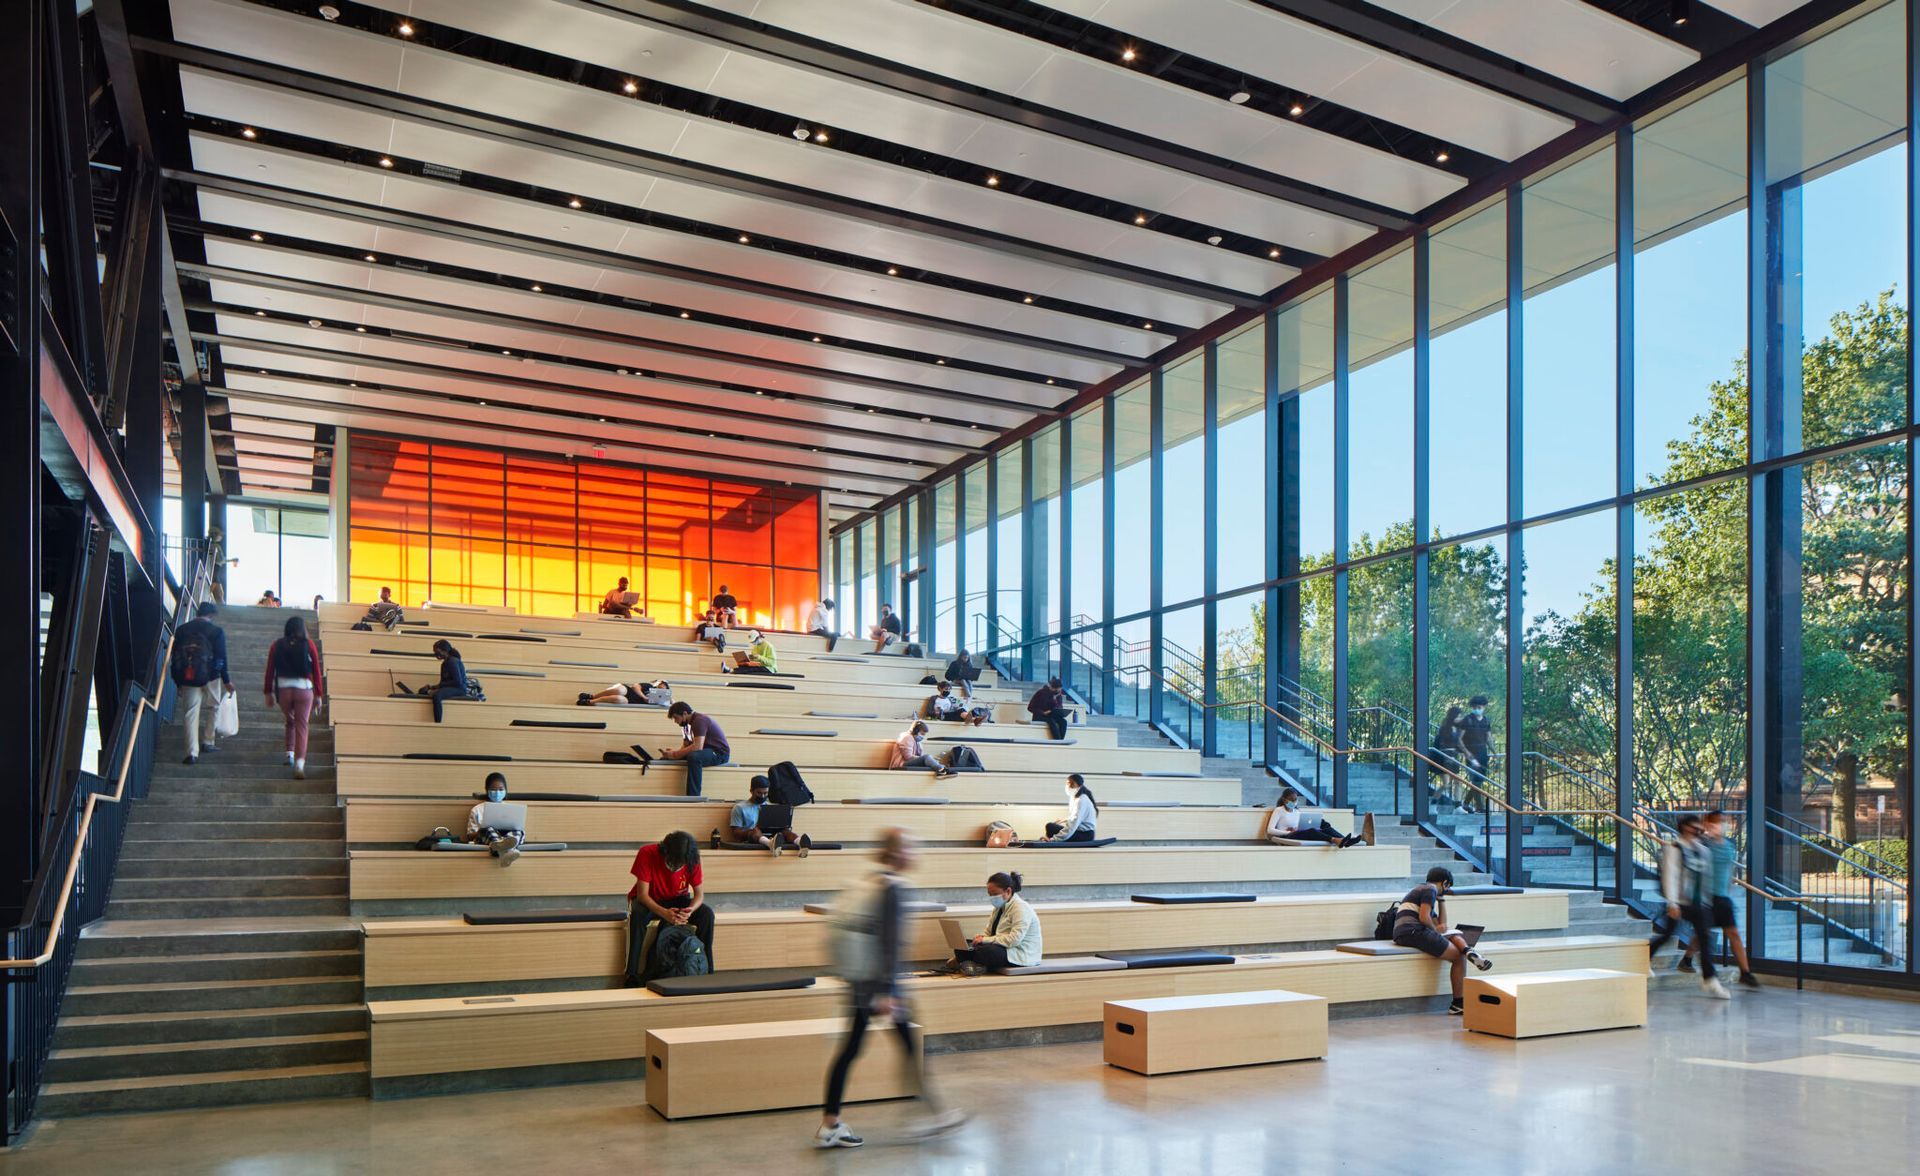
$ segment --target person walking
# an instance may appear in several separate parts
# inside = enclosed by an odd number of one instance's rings
[[[215,721],[223,696],[233,690],[228,664],[225,631],[214,621],[219,609],[212,601],[204,601],[196,608],[196,617],[176,629],[169,667],[183,710],[186,745],[184,764],[195,765],[202,751],[216,751]]]
[[[288,619],[283,629],[283,638],[273,644],[268,651],[263,689],[270,705],[277,705],[283,715],[285,724],[286,762],[292,768],[294,779],[305,779],[305,761],[308,747],[310,717],[324,697],[324,672],[318,648],[308,636],[303,618],[294,615]]]
[[[1465,762],[1467,778],[1474,784],[1484,786],[1488,779],[1488,767],[1490,762],[1491,724],[1487,717],[1488,697],[1476,694],[1468,701],[1469,712],[1460,718],[1458,724],[1459,742]],[[1478,801],[1470,792],[1465,801],[1467,811],[1477,811]]]
[[[1685,815],[1675,825],[1676,837],[1671,841],[1662,840],[1659,877],[1665,909],[1653,922],[1654,933],[1648,944],[1650,967],[1653,956],[1677,934],[1681,937],[1683,950],[1690,942],[1689,933],[1696,920],[1694,887],[1687,866],[1688,851],[1700,835],[1700,820],[1692,815]]]
[[[883,831],[877,858],[878,869],[837,899],[830,919],[835,972],[846,984],[849,1003],[847,1033],[828,1071],[821,1123],[812,1141],[817,1149],[861,1147],[865,1141],[842,1121],[841,1112],[849,1071],[860,1052],[871,1021],[877,1017],[890,1021],[899,1039],[915,1096],[930,1108],[932,1115],[914,1130],[922,1138],[958,1127],[965,1119],[960,1112],[941,1108],[923,1073],[923,1052],[910,1008],[898,984],[903,942],[905,878],[914,863],[915,841],[906,830],[894,826]]]
[[[1700,884],[1695,934],[1688,950],[1699,954],[1703,979],[1711,976],[1712,939],[1711,930],[1716,928],[1722,931],[1738,969],[1738,982],[1743,988],[1758,989],[1761,985],[1750,966],[1750,960],[1735,918],[1735,907],[1731,896],[1732,878],[1737,860],[1737,850],[1730,837],[1728,814],[1715,808],[1701,819],[1701,835],[1698,840],[1701,857]]]

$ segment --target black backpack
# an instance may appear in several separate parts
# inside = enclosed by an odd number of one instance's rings
[[[205,686],[213,680],[216,671],[212,642],[204,629],[191,629],[184,627],[177,635],[170,661],[170,675],[175,683],[182,686]]]
[[[925,656],[923,647],[917,643],[910,643],[906,645],[903,656],[910,658],[921,658]]]
[[[1396,902],[1377,914],[1373,938],[1379,940],[1392,940],[1394,925],[1397,918],[1399,904]]]
[[[955,745],[943,758],[946,767],[952,772],[984,772],[985,768],[976,752],[966,745]]]
[[[713,970],[703,942],[692,928],[678,925],[664,926],[657,932],[650,962],[642,977],[643,982],[670,977],[696,976],[710,974]]]
[[[769,800],[773,803],[796,807],[815,802],[815,796],[802,778],[795,764],[790,761],[783,761],[770,767],[767,774],[769,781]]]

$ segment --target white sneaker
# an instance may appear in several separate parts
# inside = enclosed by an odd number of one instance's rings
[[[1709,978],[1703,977],[1701,984],[1702,990],[1708,997],[1721,1000],[1730,1000],[1730,994],[1717,978]]]
[[[856,1148],[864,1145],[864,1139],[852,1133],[845,1123],[843,1122],[830,1127],[823,1126],[817,1131],[814,1141],[814,1146],[819,1149],[842,1148]]]
[[[285,760],[286,764],[290,766],[295,763],[295,754],[291,751],[287,751]]]
[[[295,779],[302,780],[306,779],[304,759],[294,761],[294,770],[293,775]]]

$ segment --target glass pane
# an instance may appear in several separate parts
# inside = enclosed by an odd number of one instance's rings
[[[1429,713],[1424,737],[1433,760],[1477,783],[1497,788],[1492,767],[1504,759],[1506,702],[1508,579],[1504,538],[1437,548],[1429,554]],[[1455,821],[1465,801],[1478,800],[1440,780],[1430,796],[1435,818],[1467,834],[1467,843],[1483,846],[1483,831],[1471,820]],[[1466,738],[1457,737],[1462,720],[1472,711],[1476,699],[1482,699],[1483,716],[1489,723],[1484,742],[1478,733]]]
[[[498,538],[503,535],[505,507],[504,461],[502,453],[434,444],[432,448],[431,530],[444,535]]]
[[[1106,545],[1104,510],[1104,440],[1105,404],[1100,402],[1084,410],[1073,419],[1071,451],[1072,581],[1069,627],[1078,627],[1104,620],[1104,556]]]
[[[933,500],[933,560],[935,583],[935,614],[929,641],[934,647],[944,649],[952,647],[956,641],[957,577],[957,485],[954,479],[946,479],[936,485]]]
[[[1115,434],[1114,615],[1123,616],[1148,609],[1151,599],[1150,537],[1152,521],[1150,448],[1151,436],[1151,390],[1144,382],[1118,395],[1112,402]]]
[[[1022,638],[1024,610],[1023,583],[1023,483],[1024,461],[1023,446],[1013,445],[994,456],[997,519],[993,529],[997,582],[997,615],[987,635],[990,647],[1016,644]]]
[[[1277,762],[1321,800],[1331,800],[1331,760],[1323,751],[1333,743],[1333,701],[1334,576],[1325,574],[1281,587],[1278,592],[1283,627],[1281,635],[1281,664],[1272,675],[1273,701],[1283,720],[1278,725]]]
[[[1047,427],[1033,437],[1031,444],[1034,467],[1032,475],[1033,517],[1037,532],[1034,547],[1034,589],[1040,593],[1037,635],[1058,632],[1061,627],[1061,513],[1060,509],[1061,461],[1060,429],[1057,425]]]
[[[966,581],[964,603],[964,641],[972,650],[986,649],[985,613],[987,605],[988,544],[987,503],[987,466],[984,461],[969,468],[964,475],[964,485]]]
[[[517,611],[531,615],[566,616],[577,610],[576,551],[572,546],[546,546],[509,542],[506,548],[507,572],[507,605]]]
[[[1650,487],[1693,478],[1742,464],[1747,460],[1747,259],[1745,86],[1737,81],[1636,131],[1634,139],[1634,230],[1635,481]]]
[[[1508,321],[1506,311],[1506,203],[1504,199],[1436,233],[1430,239],[1429,508],[1433,537],[1450,536],[1498,525],[1507,519]]]
[[[802,490],[773,490],[775,563],[787,568],[812,569],[817,567],[821,542],[821,522],[819,494]]]
[[[901,536],[902,514],[900,507],[896,506],[887,509],[881,516],[878,536],[880,568],[878,585],[879,601],[887,605],[897,614],[901,608]]]
[[[352,526],[418,532],[428,530],[428,445],[380,436],[353,433],[349,450],[350,521]]]
[[[1202,654],[1204,611],[1200,605],[1165,613],[1162,622],[1162,671],[1164,679],[1159,685],[1164,719],[1168,727],[1191,746],[1198,747],[1203,739],[1204,709],[1203,705],[1207,668]]]
[[[1616,369],[1615,186],[1613,150],[1610,146],[1524,187],[1522,200],[1523,362],[1523,518],[1611,496],[1616,491]]]
[[[1348,744],[1356,749],[1413,746],[1412,715],[1413,559],[1404,557],[1353,569],[1348,575]],[[1349,768],[1348,801],[1361,811],[1404,813],[1411,811],[1411,760],[1404,752],[1384,752],[1355,756]]]
[[[1282,310],[1278,318],[1280,411],[1281,485],[1277,506],[1281,511],[1281,576],[1289,576],[1330,564],[1333,551],[1333,352],[1334,296],[1330,290]]]
[[[868,518],[856,526],[858,583],[855,619],[855,632],[864,632],[878,622],[879,584],[877,557],[877,525],[874,519]]]
[[[1204,509],[1204,356],[1196,353],[1164,374],[1162,389],[1163,436],[1162,475],[1162,563],[1160,568],[1163,604],[1172,605],[1204,594],[1204,528],[1207,524]]]
[[[1216,556],[1216,589],[1226,591],[1265,580],[1269,484],[1267,475],[1265,323],[1257,323],[1218,345],[1216,365],[1216,500],[1219,505]]]
[[[835,536],[836,562],[836,579],[834,593],[836,623],[841,633],[852,632],[851,612],[855,605],[853,531],[847,530]]]
[[[1214,667],[1216,700],[1224,704],[1243,700],[1247,705],[1218,707],[1216,711],[1216,745],[1222,756],[1259,762],[1264,759],[1264,710],[1256,704],[1265,697],[1266,612],[1263,592],[1257,590],[1217,602],[1215,636],[1217,654]]]
[[[1349,439],[1348,533],[1350,558],[1411,545],[1413,442],[1413,282],[1411,250],[1406,250],[1353,276],[1349,284]]]

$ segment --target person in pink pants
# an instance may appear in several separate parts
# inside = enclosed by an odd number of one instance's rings
[[[324,696],[324,671],[317,646],[308,636],[303,618],[294,615],[286,622],[283,638],[273,644],[268,653],[264,689],[269,702],[278,706],[285,719],[286,761],[293,769],[294,779],[304,779],[310,717]]]

